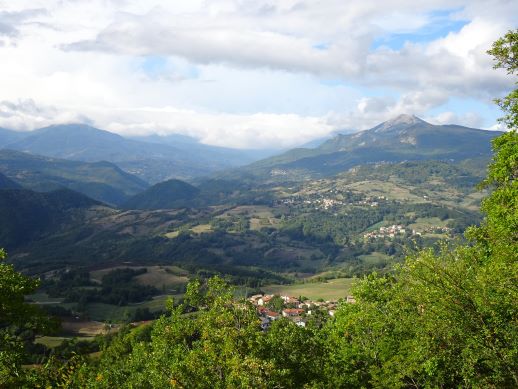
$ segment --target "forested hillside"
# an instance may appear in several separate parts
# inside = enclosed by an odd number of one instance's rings
[[[137,177],[125,172],[115,165],[108,162],[96,162],[90,163],[52,158],[10,150],[0,150],[0,172],[27,189],[38,191],[50,191],[62,188],[66,188],[77,191],[97,200],[110,204],[120,204],[131,196],[146,189],[149,185]]]
[[[46,193],[39,193],[22,189],[2,189],[0,193],[0,240],[5,247],[15,248],[46,235],[53,234],[74,217],[73,211],[91,207],[102,204],[79,193],[64,189]]]
[[[411,256],[393,273],[381,276],[374,273],[358,282],[353,288],[354,302],[342,302],[332,317],[326,314],[317,319],[316,312],[309,315],[304,327],[295,325],[288,319],[275,320],[267,331],[262,330],[256,308],[243,301],[236,301],[228,285],[220,277],[211,278],[205,285],[196,280],[188,285],[183,304],[168,303],[168,313],[151,325],[124,328],[105,342],[100,359],[90,359],[63,350],[67,363],[64,370],[57,354],[42,369],[28,370],[22,375],[11,375],[14,371],[3,362],[2,379],[4,383],[27,385],[40,384],[73,387],[299,387],[405,387],[415,385],[419,387],[515,387],[518,383],[516,358],[518,351],[517,299],[518,295],[518,247],[516,234],[518,223],[515,200],[518,196],[517,180],[514,173],[518,148],[518,134],[512,131],[494,141],[495,156],[483,185],[494,188],[483,204],[485,218],[480,227],[472,227],[467,234],[469,244],[441,245],[438,251],[427,249]],[[3,277],[12,277],[9,266],[2,263]],[[1,279],[3,286],[8,279]]]

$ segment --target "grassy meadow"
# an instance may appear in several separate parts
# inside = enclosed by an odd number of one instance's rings
[[[304,296],[310,299],[315,300],[321,299],[326,300],[337,300],[341,298],[345,298],[350,292],[351,286],[354,280],[353,278],[339,278],[321,282],[308,282],[303,284],[283,285],[270,285],[261,288],[266,294],[273,294],[288,295],[293,297]]]

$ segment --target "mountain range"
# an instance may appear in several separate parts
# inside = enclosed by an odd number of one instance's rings
[[[252,156],[246,152],[203,145],[192,138],[180,135],[152,136],[130,139],[85,125],[76,124],[51,126],[28,133],[19,133],[0,128],[0,145],[16,150],[0,150],[0,171],[5,177],[0,177],[0,186],[12,188],[18,186],[38,191],[49,191],[61,188],[76,190],[98,201],[128,209],[159,209],[220,204],[230,201],[242,201],[250,190],[272,182],[297,181],[310,178],[331,177],[360,165],[426,160],[461,161],[475,159],[486,161],[491,155],[491,140],[501,133],[453,125],[433,125],[415,116],[401,115],[367,130],[351,134],[338,134],[313,148],[299,148],[240,167],[214,174],[215,170],[242,163]],[[172,175],[191,179],[191,185],[176,178],[165,180]],[[259,158],[263,152],[256,151],[253,158]],[[159,182],[150,188],[149,183]]]
[[[314,148],[300,148],[227,172],[186,182],[176,179],[169,179],[152,186],[138,177],[123,170],[115,163],[104,161],[75,161],[14,150],[0,150],[0,239],[17,265],[41,272],[71,265],[82,266],[109,261],[165,261],[182,263],[195,271],[201,265],[220,271],[225,265],[242,275],[243,267],[256,266],[283,271],[310,273],[347,262],[353,269],[366,267],[363,256],[375,253],[374,266],[386,266],[385,246],[346,246],[346,243],[386,224],[402,223],[427,233],[433,227],[461,233],[465,227],[478,221],[479,194],[474,193],[474,185],[482,179],[484,167],[490,156],[490,140],[500,133],[455,126],[435,126],[413,116],[401,116],[368,130],[353,134],[337,135]],[[16,142],[19,148],[33,152],[51,152],[71,158],[100,158],[100,150],[107,153],[110,148],[91,150],[96,141],[84,142],[84,150],[80,151],[80,141],[70,134],[61,139],[54,128]],[[127,147],[112,154],[112,158],[134,151],[137,155],[141,142],[157,153],[168,145],[152,143],[161,139],[149,139],[145,142],[123,138],[80,127],[78,134],[91,133],[94,139],[105,139],[105,143]],[[48,131],[55,136],[55,146],[43,136]]]
[[[454,125],[433,125],[415,116],[401,115],[371,129],[351,134],[338,134],[314,148],[303,148],[293,149],[277,156],[264,159],[243,167],[217,174],[215,178],[204,177],[194,180],[196,187],[174,180],[160,183],[133,197],[124,204],[124,208],[143,209],[161,209],[243,202],[248,197],[247,192],[273,182],[283,182],[335,176],[357,166],[385,163],[390,164],[407,161],[440,160],[457,163],[463,161],[470,161],[462,166],[485,166],[491,154],[491,140],[501,132],[481,130]]]
[[[413,160],[442,160],[457,161],[473,158],[488,158],[491,154],[491,140],[502,132],[476,129],[455,125],[433,125],[413,115],[401,115],[395,118],[380,124],[368,130],[350,134],[340,134],[326,141],[316,148],[303,148],[293,149],[279,155],[252,163],[252,164],[225,174],[237,177],[250,175],[254,177],[272,178],[281,180],[334,175],[357,165],[387,162],[397,162]]]
[[[106,161],[115,163],[124,170],[150,183],[155,183],[171,178],[179,178],[186,179],[207,174],[230,167],[244,165],[267,155],[264,151],[228,149],[200,144],[196,139],[180,135],[143,137],[131,139],[106,131],[82,124],[69,124],[65,125],[55,125],[28,132],[17,132],[4,129],[0,129],[0,147],[50,157],[88,162]]]

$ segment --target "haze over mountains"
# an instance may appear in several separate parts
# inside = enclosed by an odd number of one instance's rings
[[[185,136],[177,135],[161,137],[155,136],[129,139],[113,133],[82,124],[52,125],[29,132],[17,132],[4,129],[0,129],[0,147],[50,157],[88,162],[106,161],[115,163],[124,170],[137,176],[149,183],[155,183],[171,178],[181,178],[185,179],[208,174],[222,169],[246,164],[268,155],[267,151],[228,149],[200,144],[195,139]]]
[[[207,175],[185,182],[176,178],[164,180],[154,185],[123,169],[129,162],[142,169],[140,176],[149,177],[153,167],[153,177],[167,177],[179,161],[187,165],[213,152],[224,158],[225,153],[181,137],[148,137],[145,141],[125,138],[83,125],[55,126],[38,131],[7,145],[20,150],[0,149],[0,227],[4,243],[15,263],[35,273],[71,266],[96,266],[106,261],[148,261],[154,263],[180,263],[192,270],[200,267],[241,277],[254,266],[252,277],[274,279],[278,276],[263,272],[265,268],[281,272],[314,273],[345,262],[355,270],[387,265],[398,246],[346,246],[347,242],[360,239],[378,223],[393,224],[398,221],[433,235],[431,228],[446,228],[460,234],[467,225],[478,222],[478,196],[472,187],[481,180],[490,155],[490,140],[500,133],[455,126],[435,126],[413,116],[404,115],[357,134],[337,135],[314,148],[300,148],[241,167],[212,174],[198,166]],[[3,145],[14,138],[9,131],[3,131]],[[361,257],[373,253],[377,257],[372,264]],[[187,152],[189,146],[192,153],[182,161]],[[423,227],[423,219],[432,227]],[[133,156],[143,159],[124,160]],[[170,155],[171,150],[184,150]]]
[[[433,125],[415,116],[409,115],[401,115],[371,129],[351,134],[344,135],[340,134],[312,149],[302,148],[290,150],[283,154],[255,162],[248,166],[238,170],[238,174],[252,174],[252,176],[263,176],[280,177],[280,179],[333,175],[357,165],[373,163],[431,159],[436,160],[450,160],[457,161],[469,158],[489,157],[491,153],[491,140],[502,132],[481,130],[455,125]]]
[[[37,191],[50,191],[61,188],[76,190],[94,199],[111,205],[139,209],[157,209],[216,204],[241,197],[249,186],[260,185],[273,181],[286,181],[333,176],[358,165],[419,160],[440,160],[457,162],[468,159],[488,159],[491,154],[490,140],[501,133],[451,125],[433,125],[411,115],[401,115],[368,130],[346,135],[339,134],[315,147],[293,149],[279,155],[263,159],[246,166],[228,169],[248,162],[268,152],[227,149],[203,145],[191,138],[182,135],[152,136],[130,139],[85,125],[76,124],[51,126],[27,133],[22,133],[0,129],[0,171],[5,177],[0,181],[5,188],[17,185]],[[178,179],[194,179],[194,186],[180,181]],[[159,184],[149,188],[154,182]]]
[[[274,182],[301,181],[309,178],[330,177],[346,171],[355,166],[382,163],[395,163],[405,161],[434,160],[442,160],[450,162],[471,161],[470,166],[484,166],[491,154],[491,139],[499,135],[499,132],[480,130],[454,125],[433,125],[411,115],[401,115],[369,130],[347,135],[338,134],[317,147],[294,149],[280,155],[258,161],[247,166],[217,174],[214,180],[200,179],[195,182],[202,190],[197,192],[185,185],[179,185],[177,179],[158,184],[139,194],[125,203],[125,208],[144,209],[164,209],[185,206],[213,205],[231,201],[241,201],[246,192],[247,186],[256,187]]]

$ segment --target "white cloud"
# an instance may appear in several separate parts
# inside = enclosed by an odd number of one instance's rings
[[[137,135],[179,133],[196,137],[203,143],[214,145],[241,148],[283,148],[304,143],[312,139],[326,135],[334,128],[321,117],[304,117],[293,114],[278,114],[258,113],[246,115],[242,114],[225,114],[203,113],[169,107],[159,108],[145,107],[138,109],[124,108],[105,110],[83,108],[83,114],[70,109],[59,109],[53,106],[38,105],[32,100],[15,101],[0,101],[0,127],[9,128],[23,131],[55,124],[64,124],[74,122],[85,123],[117,133],[128,135]]]
[[[448,112],[443,112],[435,116],[428,117],[424,118],[429,122],[433,124],[437,124],[441,125],[446,124],[454,124],[461,123],[466,126],[476,128],[481,128],[483,124],[483,119],[478,113],[474,112],[469,112],[460,115],[454,112],[446,111]]]
[[[23,131],[31,130],[35,128],[42,127],[57,123],[66,123],[73,122],[92,123],[89,119],[83,115],[75,113],[60,110],[55,107],[38,105],[30,98],[25,100],[11,101],[0,101],[0,127]]]
[[[451,99],[476,99],[484,104],[512,87],[512,83],[503,73],[493,70],[491,60],[485,52],[495,39],[516,23],[518,3],[504,0],[424,0],[356,1],[328,0],[321,2],[298,0],[197,0],[168,2],[155,0],[140,2],[128,0],[21,0],[14,2],[0,1],[0,102],[0,126],[28,129],[55,122],[90,120],[100,127],[123,133],[160,131],[192,134],[208,143],[241,147],[293,146],[337,129],[363,129],[401,113],[412,113],[440,122],[451,120],[461,124],[481,126],[495,119],[447,105]],[[436,35],[430,42],[408,42],[399,46],[372,46],[375,39],[404,33],[411,40],[413,34],[437,23],[437,10],[449,21],[466,21],[462,29]],[[439,107],[445,107],[443,114],[429,113]]]

